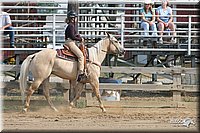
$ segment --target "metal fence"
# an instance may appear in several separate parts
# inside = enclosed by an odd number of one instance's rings
[[[171,48],[161,47],[157,49],[151,48],[140,49],[141,41],[142,43],[143,38],[142,34],[144,31],[140,29],[140,19],[139,10],[141,9],[142,5],[141,1],[117,1],[119,2],[108,1],[103,4],[96,2],[91,3],[88,1],[79,1],[79,31],[84,38],[86,38],[86,42],[88,45],[92,45],[97,42],[100,38],[105,37],[104,32],[108,32],[112,33],[117,37],[118,37],[121,43],[124,47],[126,51],[138,51],[138,49],[145,51],[172,51],[187,52],[187,55],[191,55],[192,52],[199,52],[198,47],[196,47],[199,43],[199,32],[198,21],[193,21],[193,18],[199,20],[199,15],[175,15],[179,11],[187,11],[198,12],[200,9],[194,8],[187,9],[183,8],[176,8],[176,5],[184,4],[180,2],[172,1],[173,7],[172,7],[174,14],[173,16],[175,21],[174,22],[177,27],[176,30],[177,35],[175,36],[178,40],[178,45],[184,47],[175,48]],[[16,51],[29,50],[40,50],[45,47],[50,48],[56,49],[61,48],[64,43],[64,32],[66,25],[64,22],[66,15],[67,9],[63,7],[59,7],[59,2],[56,7],[45,6],[45,4],[42,6],[3,6],[4,9],[36,9],[38,13],[8,13],[12,17],[18,18],[21,16],[27,16],[27,18],[34,18],[32,19],[13,19],[12,22],[16,25],[21,25],[14,27],[16,33],[15,37],[17,41],[18,48],[0,48],[2,50],[12,50]],[[180,22],[176,21],[178,17],[184,18],[188,18],[188,21]],[[26,44],[34,44],[33,48],[26,48]],[[50,10],[51,12],[42,13],[41,10]],[[198,1],[194,1],[189,4],[196,5]],[[180,25],[184,25],[184,28],[180,28],[179,24]],[[43,17],[43,19],[38,20],[38,17]],[[32,24],[36,24],[32,26],[26,26]],[[65,4],[67,3],[60,2],[60,4]],[[168,35],[164,35],[164,37],[169,37]],[[157,0],[156,3],[160,4]],[[186,2],[184,5],[188,3]]]

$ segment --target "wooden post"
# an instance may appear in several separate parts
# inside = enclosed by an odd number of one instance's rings
[[[181,91],[175,90],[173,90],[173,101],[178,102],[182,101],[181,100]]]
[[[92,91],[91,90],[87,90],[87,88],[85,93],[86,97],[86,106],[88,106],[91,102],[93,99],[92,95]],[[90,102],[89,103],[89,101],[90,101]]]
[[[154,58],[152,62],[152,65],[155,66],[158,64],[157,56],[154,56]],[[156,82],[157,80],[157,74],[153,73],[152,76],[152,82]]]
[[[20,65],[20,61],[19,54],[16,54],[16,60],[15,58],[16,62],[15,64],[17,65]],[[18,80],[19,79],[20,71],[21,70],[15,72],[15,80]]]
[[[180,55],[180,65],[183,67],[185,67],[185,59],[184,55]]]
[[[180,102],[181,100],[181,71],[180,73],[178,69],[174,69],[178,71],[173,72],[173,101]]]
[[[78,16],[79,12],[79,7],[78,0],[68,0],[68,12],[72,10],[76,12]],[[74,95],[74,91],[70,90],[71,91],[68,90],[63,91],[65,92],[64,95],[65,99],[68,100],[68,101],[74,99],[72,98]],[[77,22],[75,26],[76,28],[77,33],[78,31],[78,20],[77,18]]]
[[[72,10],[75,11],[78,15],[79,11],[79,7],[78,0],[69,0],[68,3],[68,11]],[[76,31],[78,32],[78,20],[77,18],[76,29],[77,27]]]
[[[73,10],[78,13],[79,5],[78,4],[78,0],[69,0],[68,3],[68,11]]]
[[[192,55],[191,58],[191,67],[194,68],[195,66],[195,55]]]
[[[69,89],[71,88],[67,88],[70,86],[66,84],[70,84],[68,82],[68,80],[63,79],[63,89],[64,87],[63,92],[64,101],[68,103],[69,103]]]

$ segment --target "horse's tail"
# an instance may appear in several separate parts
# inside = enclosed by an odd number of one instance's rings
[[[20,72],[20,76],[19,81],[21,93],[22,99],[22,104],[24,104],[25,91],[27,88],[27,78],[29,70],[29,66],[32,60],[35,56],[35,54],[31,55],[29,55],[23,62],[21,66]]]

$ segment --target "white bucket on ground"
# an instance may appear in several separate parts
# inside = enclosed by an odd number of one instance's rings
[[[101,97],[103,99],[101,100],[110,101],[120,101],[120,93],[117,91],[112,91],[104,90]]]

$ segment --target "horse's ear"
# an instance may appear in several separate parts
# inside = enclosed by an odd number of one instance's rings
[[[108,38],[112,38],[113,37],[111,33],[110,35],[107,31],[106,34]]]
[[[108,38],[111,38],[111,35],[107,32],[105,32]]]

